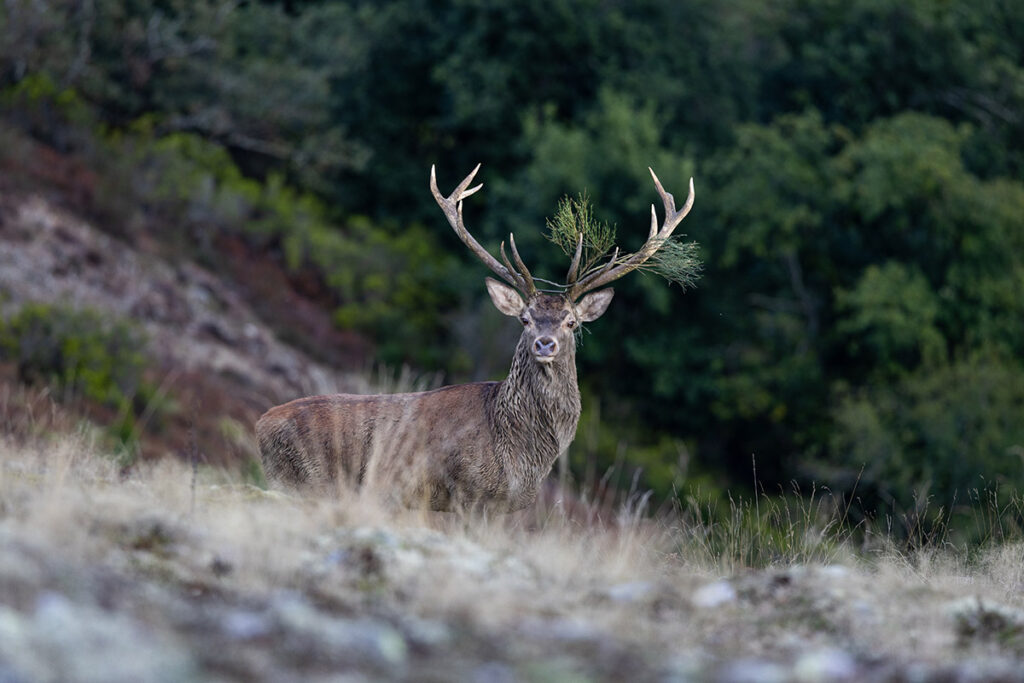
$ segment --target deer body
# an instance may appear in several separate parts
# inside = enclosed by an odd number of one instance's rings
[[[255,425],[267,479],[290,487],[324,489],[341,483],[353,487],[373,485],[408,505],[426,505],[436,511],[482,504],[511,511],[530,505],[558,456],[572,442],[581,410],[575,363],[574,312],[563,297],[538,294],[527,305],[509,288],[490,279],[487,284],[497,305],[507,314],[520,316],[526,322],[507,378],[500,382],[481,382],[446,387],[428,392],[367,396],[342,394],[304,398],[270,409]],[[613,294],[608,290],[592,295],[577,306],[575,314],[594,320],[607,306]]]
[[[447,510],[483,506],[508,512],[531,505],[556,459],[573,441],[581,409],[575,362],[575,331],[580,323],[594,321],[605,312],[614,294],[610,288],[584,294],[640,266],[658,247],[654,230],[641,252],[618,259],[618,251],[608,264],[579,272],[582,233],[564,292],[540,293],[510,238],[516,269],[501,250],[504,267],[476,242],[462,224],[461,200],[480,188],[467,189],[476,169],[446,199],[439,194],[432,173],[431,188],[457,234],[507,285],[487,277],[486,284],[492,301],[503,314],[519,318],[524,327],[506,380],[450,386],[426,392],[371,396],[340,394],[302,398],[270,409],[256,423],[256,435],[267,480],[294,489],[326,492],[339,487],[370,487],[405,505]],[[668,233],[685,214],[692,202],[692,194],[682,212],[669,211],[671,194],[666,200]]]
[[[408,505],[424,504],[435,510],[472,505],[483,498],[513,509],[526,504],[523,484],[532,474],[529,467],[507,457],[514,435],[499,427],[492,412],[500,387],[498,382],[488,382],[449,387],[429,392],[384,396],[330,395],[297,400],[269,411],[256,425],[261,450],[277,452],[280,457],[267,470],[268,478],[287,485],[321,488],[339,483],[355,488],[386,483],[385,493]],[[410,433],[409,424],[425,425],[418,433]],[[455,424],[448,417],[453,414],[461,417]],[[530,460],[545,460],[541,454]]]

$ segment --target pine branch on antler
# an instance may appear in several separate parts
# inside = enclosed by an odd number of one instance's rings
[[[546,221],[549,240],[560,247],[566,255],[572,257],[582,242],[582,257],[578,268],[580,273],[586,273],[614,247],[615,239],[615,226],[600,222],[595,218],[586,192],[580,194],[574,199],[567,196],[560,200],[554,216]]]
[[[699,255],[699,247],[696,241],[683,241],[684,235],[670,237],[664,241],[648,262],[640,266],[638,270],[646,270],[654,273],[673,283],[677,284],[684,290],[695,285],[696,280],[700,278],[702,270],[702,265]]]

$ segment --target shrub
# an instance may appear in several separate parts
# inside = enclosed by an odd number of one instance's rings
[[[0,92],[0,107],[4,112],[5,119],[36,138],[64,152],[87,143],[90,136],[88,132],[96,126],[96,118],[94,113],[76,91],[59,85],[47,74],[34,74],[26,77],[17,84]]]
[[[156,388],[144,378],[146,338],[143,332],[131,323],[122,320],[108,321],[97,311],[34,302],[26,305],[6,321],[0,321],[0,358],[14,362],[17,367],[18,379],[25,383],[47,383],[66,399],[87,399],[116,411],[116,417],[109,426],[111,434],[123,446],[130,449],[137,436],[137,419],[144,411],[155,412]]]

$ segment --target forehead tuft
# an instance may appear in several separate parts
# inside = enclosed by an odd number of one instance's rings
[[[564,318],[572,308],[566,296],[554,294],[536,294],[529,301],[528,308],[532,317],[538,322],[548,320],[556,323]]]
[[[528,304],[530,308],[538,312],[558,312],[569,309],[567,298],[561,295],[543,294],[538,294],[531,298]]]

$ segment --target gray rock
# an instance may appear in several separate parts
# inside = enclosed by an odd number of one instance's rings
[[[741,659],[726,664],[719,670],[715,680],[721,683],[781,683],[790,679],[785,670],[779,665],[769,661],[760,659]]]
[[[810,683],[818,681],[846,681],[854,679],[857,674],[857,665],[853,658],[847,653],[841,650],[833,648],[826,648],[804,654],[797,661],[794,667],[794,677],[799,681]]]
[[[369,618],[350,619],[340,618],[320,611],[298,596],[288,595],[275,601],[272,607],[273,619],[284,641],[290,644],[290,649],[299,653],[311,654],[323,660],[339,663],[358,663],[388,667],[402,664],[406,659],[408,651],[406,640],[400,632],[383,621]]]
[[[648,600],[655,596],[658,592],[658,588],[654,583],[643,581],[631,581],[610,586],[605,592],[608,598],[614,602],[625,603],[635,603]]]
[[[195,667],[188,653],[176,643],[159,637],[143,624],[123,615],[109,613],[94,607],[77,604],[56,593],[44,593],[38,601],[33,614],[23,614],[0,606],[0,659],[4,660],[15,677],[33,681],[127,682],[152,682],[188,680],[195,677]]]
[[[720,580],[705,585],[697,589],[691,597],[691,602],[695,607],[708,609],[718,607],[735,602],[738,596],[734,587],[727,580]]]

